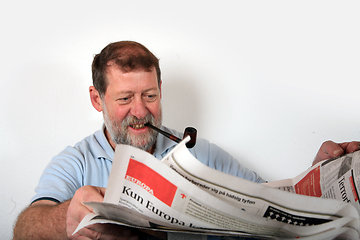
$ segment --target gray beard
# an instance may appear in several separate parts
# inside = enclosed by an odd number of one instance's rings
[[[135,136],[129,134],[128,129],[129,125],[137,124],[140,120],[133,116],[129,116],[125,117],[121,123],[115,120],[111,120],[104,105],[103,111],[104,122],[107,130],[110,134],[112,141],[116,144],[121,144],[130,145],[146,151],[150,150],[155,144],[157,139],[158,132],[154,131],[153,129],[149,129],[148,133],[143,134]],[[146,115],[144,119],[141,119],[142,122],[149,122],[150,124],[160,128],[162,124],[162,112],[160,112],[160,117],[158,122],[154,118],[150,113]]]

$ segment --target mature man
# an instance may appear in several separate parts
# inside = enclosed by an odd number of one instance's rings
[[[138,237],[131,233],[130,229],[118,227],[109,229],[109,225],[96,225],[83,229],[74,236],[72,234],[78,224],[86,214],[93,210],[81,203],[89,201],[102,201],[107,183],[116,144],[128,144],[147,151],[160,159],[175,146],[173,142],[144,125],[148,122],[181,138],[182,134],[162,126],[161,95],[161,73],[158,60],[149,50],[139,43],[128,41],[123,41],[110,44],[103,49],[100,54],[96,55],[92,64],[93,84],[89,89],[92,105],[98,112],[103,112],[104,120],[104,125],[102,129],[87,137],[72,147],[68,147],[58,155],[54,157],[44,171],[37,187],[31,205],[21,213],[14,229],[14,239],[130,239]],[[215,145],[203,139],[198,139],[195,147],[190,151],[198,160],[215,169],[256,182],[265,182],[257,174],[241,165],[227,153]],[[340,155],[346,152],[350,152],[360,149],[357,142],[338,144],[329,141],[324,143],[315,158],[314,162]]]

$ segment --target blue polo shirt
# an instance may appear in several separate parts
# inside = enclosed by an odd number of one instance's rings
[[[58,202],[62,202],[72,198],[78,188],[87,185],[102,187],[107,187],[109,175],[111,168],[114,155],[114,151],[104,135],[104,126],[103,129],[95,132],[95,133],[85,138],[74,146],[65,148],[63,151],[52,159],[45,169],[35,190],[36,194],[32,199],[32,202],[43,199],[52,200]],[[243,178],[255,182],[266,182],[254,172],[241,165],[238,161],[222,149],[204,139],[197,139],[195,147],[189,150],[197,159],[206,165],[217,170]],[[158,159],[162,159],[177,143],[159,134],[157,139],[155,151],[153,155]],[[170,132],[177,137],[182,138],[183,134],[165,127],[161,127],[165,131]]]

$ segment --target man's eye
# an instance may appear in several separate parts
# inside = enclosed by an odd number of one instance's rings
[[[130,102],[131,101],[131,97],[126,97],[122,98],[119,98],[118,101],[120,104],[125,104]]]
[[[148,94],[150,95],[146,95],[146,100],[152,102],[150,101],[155,101],[157,98],[157,94]]]

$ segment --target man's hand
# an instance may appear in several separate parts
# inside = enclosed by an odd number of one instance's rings
[[[360,148],[360,142],[355,141],[349,142],[340,143],[336,143],[332,141],[327,141],[322,144],[313,162],[313,165],[323,160],[330,159],[336,157],[359,150]]]
[[[84,186],[77,190],[69,205],[66,218],[66,230],[67,234],[70,239],[82,240],[95,239],[118,239],[120,240],[137,239],[136,236],[131,236],[131,229],[125,227],[109,224],[95,224],[82,229],[78,232],[76,234],[72,235],[75,230],[82,219],[89,213],[93,212],[92,208],[83,204],[85,202],[102,202],[104,197],[105,192],[105,188],[96,187],[92,186]]]

